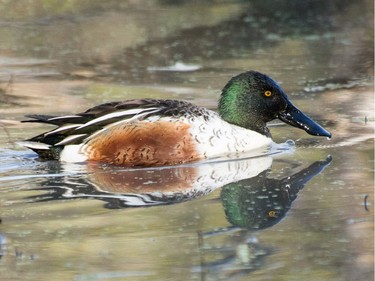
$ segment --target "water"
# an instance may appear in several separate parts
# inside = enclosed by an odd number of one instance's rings
[[[373,143],[374,112],[373,79],[373,5],[371,1],[342,2],[334,1],[289,1],[215,2],[204,4],[181,1],[149,1],[146,5],[131,1],[103,1],[77,2],[32,1],[25,5],[3,1],[0,5],[0,66],[0,280],[374,280]],[[274,122],[270,126],[274,141],[284,144],[262,158],[250,155],[173,167],[150,169],[127,169],[98,164],[66,164],[39,161],[33,153],[15,145],[16,141],[28,138],[51,127],[19,123],[27,113],[63,114],[78,112],[105,101],[144,97],[184,99],[215,110],[220,90],[231,76],[249,69],[254,69],[267,73],[280,83],[296,106],[323,125],[334,135],[331,140],[311,136],[300,130]]]

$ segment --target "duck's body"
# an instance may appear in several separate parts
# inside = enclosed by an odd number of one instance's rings
[[[272,141],[266,122],[277,117],[282,120],[294,126],[302,128],[311,134],[330,136],[329,133],[295,108],[289,101],[278,85],[266,75],[251,71],[239,75],[231,79],[223,90],[219,105],[219,113],[182,101],[170,100],[142,99],[108,103],[94,107],[81,114],[64,116],[28,115],[32,119],[25,122],[39,122],[57,125],[56,129],[37,136],[21,143],[23,145],[37,152],[42,159],[57,159],[68,162],[96,161],[125,166],[150,166],[171,165],[215,157],[221,155],[239,153],[256,149],[269,145]]]
[[[35,121],[58,125],[58,128],[33,138],[22,144],[29,147],[45,158],[56,159],[67,162],[97,161],[126,166],[151,166],[170,165],[210,158],[220,155],[239,153],[266,146],[272,142],[271,138],[250,130],[229,123],[220,118],[219,114],[205,108],[196,106],[187,102],[171,100],[141,99],[100,105],[78,115],[57,117],[38,115],[30,115]]]

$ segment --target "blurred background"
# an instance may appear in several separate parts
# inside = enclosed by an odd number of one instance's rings
[[[147,96],[162,97],[166,95],[188,99],[202,98],[207,105],[214,107],[218,92],[230,77],[245,70],[254,69],[267,73],[277,80],[292,94],[304,89],[310,92],[318,92],[327,88],[347,88],[372,82],[373,70],[373,3],[367,0],[351,1],[259,1],[146,1],[102,1],[68,0],[64,1],[48,0],[12,1],[0,1],[0,65],[0,79],[3,91],[8,90],[1,95],[2,104],[19,105],[36,105],[48,110],[53,105],[55,111],[74,111],[79,105],[77,95],[91,102]],[[55,102],[60,97],[58,109]],[[68,93],[69,99],[61,97]],[[9,80],[12,87],[7,87]]]

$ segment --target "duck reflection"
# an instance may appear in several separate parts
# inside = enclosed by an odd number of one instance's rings
[[[307,182],[320,173],[330,164],[333,159],[329,156],[321,161],[317,161],[308,167],[281,179],[270,178],[270,168],[256,176],[227,184],[222,187],[220,198],[222,202],[227,220],[233,226],[199,234],[201,261],[200,268],[202,275],[202,280],[235,280],[262,267],[266,257],[273,253],[273,249],[269,246],[260,244],[254,231],[264,229],[278,223],[286,214],[297,195]]]
[[[249,229],[263,229],[271,226],[279,222],[285,215],[290,208],[292,203],[296,198],[299,191],[304,187],[307,182],[320,173],[333,160],[329,155],[324,161],[317,161],[306,168],[292,175],[279,179],[268,178],[268,170],[261,172],[258,176],[230,183],[222,187],[221,198],[224,209],[227,219],[232,225]]]
[[[187,165],[150,168],[126,168],[96,164],[81,165],[73,164],[59,166],[55,163],[51,163],[50,171],[54,174],[73,174],[72,176],[50,177],[43,185],[43,190],[48,189],[54,191],[34,198],[38,201],[45,201],[80,198],[95,198],[107,202],[104,207],[112,209],[130,207],[145,207],[172,204],[190,200],[207,194],[227,184],[247,178],[254,177],[271,166],[273,157],[266,156],[264,157],[251,157],[247,159],[210,162]]]
[[[145,207],[178,203],[200,197],[221,187],[221,194],[220,198],[228,221],[234,226],[250,229],[260,229],[274,225],[282,219],[290,208],[298,193],[308,181],[321,172],[332,160],[330,156],[323,160],[315,162],[308,167],[292,174],[279,179],[269,177],[271,171],[272,157],[266,156],[228,161],[221,161],[191,165],[151,168],[126,169],[118,167],[99,165],[101,164],[74,166],[57,166],[53,168],[68,170],[73,176],[52,177],[43,184],[43,190],[51,190],[53,191],[32,198],[34,202],[83,198],[90,199],[95,198],[106,202],[105,208]],[[78,166],[78,171],[74,171]]]
[[[191,270],[201,272],[202,280],[235,280],[262,267],[266,257],[272,254],[273,250],[270,246],[258,242],[257,235],[258,231],[275,225],[284,218],[298,194],[307,182],[323,171],[332,161],[330,155],[321,161],[317,161],[300,170],[296,161],[287,162],[282,158],[264,156],[250,158],[182,166],[153,168],[129,169],[95,164],[66,166],[59,166],[54,161],[51,172],[62,175],[61,177],[50,177],[41,189],[50,191],[48,193],[34,197],[32,201],[43,201],[75,199],[98,199],[106,202],[104,207],[109,209],[136,207],[146,207],[179,203],[203,196],[221,187],[219,199],[223,207],[226,218],[230,225],[211,231],[197,233],[199,243],[200,263]],[[271,168],[273,161],[276,166],[289,167],[291,172],[287,176],[281,169]]]

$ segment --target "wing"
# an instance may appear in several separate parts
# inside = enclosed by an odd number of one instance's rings
[[[205,109],[184,101],[168,100],[146,99],[137,99],[120,102],[112,102],[99,105],[89,109],[81,114],[62,116],[38,115],[26,115],[33,120],[26,120],[21,122],[34,122],[51,124],[59,127],[55,129],[34,137],[26,141],[30,144],[35,142],[38,143],[40,149],[40,143],[45,144],[49,147],[52,146],[62,146],[70,144],[78,144],[88,137],[92,134],[109,126],[123,122],[141,121],[152,116],[172,116],[177,118],[186,114],[199,116],[204,114]],[[29,144],[28,148],[32,148]]]

